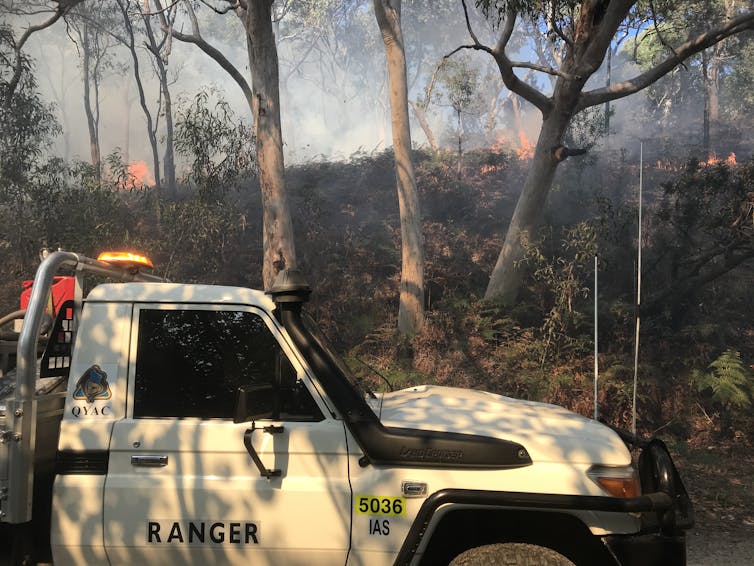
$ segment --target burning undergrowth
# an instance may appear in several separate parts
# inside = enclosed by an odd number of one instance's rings
[[[287,169],[291,198],[299,263],[314,291],[309,309],[358,373],[375,388],[386,387],[383,379],[364,365],[371,365],[396,388],[422,382],[478,388],[517,397],[555,402],[590,415],[592,410],[593,325],[592,266],[594,251],[600,256],[600,406],[606,419],[625,426],[629,422],[633,361],[637,159],[621,151],[605,152],[567,161],[560,171],[546,207],[546,228],[530,241],[524,267],[531,273],[515,307],[507,308],[481,300],[529,165],[513,151],[467,151],[459,173],[456,153],[414,153],[423,214],[426,322],[418,337],[402,338],[395,332],[400,278],[400,228],[392,153],[358,154],[345,162],[315,162]],[[727,157],[714,163],[676,159],[658,167],[656,157],[645,160],[645,289],[642,318],[639,412],[646,432],[660,428],[684,436],[714,429],[717,435],[751,437],[751,420],[741,410],[693,384],[692,371],[705,371],[722,353],[733,349],[750,366],[754,357],[753,314],[747,298],[754,276],[747,257],[752,256],[754,165],[738,156],[736,165]],[[28,241],[42,241],[91,254],[102,240],[131,244],[149,251],[162,273],[176,280],[260,287],[261,199],[253,177],[239,177],[234,185],[210,199],[191,184],[169,194],[148,188],[128,192],[115,187],[101,189],[100,200],[80,199],[92,211],[77,217],[77,231],[64,231],[59,216],[50,216],[51,222],[26,223]],[[18,281],[31,275],[33,247],[0,249],[14,279],[1,289],[8,311],[16,307]]]
[[[321,323],[347,353],[352,368],[375,388],[385,388],[384,377],[396,388],[423,382],[479,388],[512,396],[556,402],[591,415],[593,358],[591,288],[593,251],[599,252],[603,281],[600,308],[602,382],[599,393],[604,417],[623,426],[630,422],[632,369],[636,183],[631,175],[639,171],[631,162],[598,156],[587,162],[567,163],[557,181],[547,212],[548,228],[533,245],[527,261],[533,274],[516,308],[508,309],[481,300],[526,172],[526,165],[513,154],[480,151],[467,154],[459,176],[454,155],[416,154],[417,174],[424,215],[426,324],[420,334],[411,340],[399,337],[395,331],[400,265],[400,234],[391,155],[361,156],[351,163],[310,165],[289,176],[301,207],[311,210],[300,245],[316,292],[313,306]],[[690,289],[678,280],[681,265],[669,266],[663,262],[681,233],[709,234],[710,226],[679,214],[690,207],[701,205],[711,219],[720,218],[727,206],[741,206],[746,199],[746,174],[740,172],[725,180],[720,171],[742,171],[742,167],[724,159],[718,163],[686,162],[678,165],[683,174],[647,163],[645,171],[648,235],[644,248],[648,257],[646,301],[653,309],[644,319],[640,400],[642,419],[649,431],[662,427],[681,435],[692,432],[702,415],[697,406],[716,412],[690,385],[690,372],[711,362],[723,346],[687,330],[703,324],[744,298],[739,288],[721,304],[721,288],[729,288],[724,277],[710,296],[710,287]],[[751,359],[754,343],[735,332],[746,324],[739,318],[714,341],[733,343]],[[701,195],[704,191],[681,193],[685,182],[715,186],[700,204],[687,201],[690,194]],[[677,288],[673,301],[653,305],[653,298]],[[678,212],[656,216],[671,201]],[[725,234],[718,232],[712,240],[725,246]],[[585,237],[595,246],[588,254]],[[737,276],[750,272],[744,264]],[[677,245],[672,254],[684,253]],[[619,175],[626,183],[614,183]],[[381,377],[365,366],[372,365]]]

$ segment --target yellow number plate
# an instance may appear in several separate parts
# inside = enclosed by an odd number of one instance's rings
[[[370,515],[397,516],[405,516],[405,498],[401,497],[358,495],[355,501],[355,509],[357,514]]]

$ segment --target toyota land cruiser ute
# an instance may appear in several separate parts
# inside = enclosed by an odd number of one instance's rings
[[[427,385],[377,395],[363,390],[302,308],[311,291],[297,270],[283,271],[268,293],[233,287],[170,283],[148,273],[142,256],[105,255],[96,260],[60,250],[46,256],[36,273],[18,336],[4,335],[4,368],[0,389],[0,517],[5,560],[17,563],[94,564],[161,564],[350,565],[413,564],[678,565],[686,563],[684,533],[692,524],[692,505],[664,443],[656,439],[640,440],[559,407],[477,391]],[[54,297],[58,270],[73,271],[72,297]],[[84,297],[83,276],[91,272],[119,282],[97,285]],[[48,331],[43,329],[46,314],[57,314]]]

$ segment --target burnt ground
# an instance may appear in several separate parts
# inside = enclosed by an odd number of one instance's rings
[[[714,446],[681,451],[676,460],[694,504],[696,519],[696,526],[688,535],[688,566],[702,566],[724,564],[728,566],[754,566],[754,452],[751,448],[738,446],[724,447]]]

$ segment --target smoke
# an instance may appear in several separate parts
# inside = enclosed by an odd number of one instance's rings
[[[323,26],[318,38],[298,40],[296,30],[285,28],[285,18],[278,27],[280,71],[281,112],[286,160],[290,165],[316,159],[344,159],[357,152],[370,152],[392,146],[384,48],[369,2],[363,2],[343,16],[342,25]],[[32,36],[26,51],[35,59],[41,95],[56,106],[56,115],[63,131],[53,145],[52,152],[66,159],[90,160],[90,155],[83,99],[81,52],[62,23]],[[146,122],[140,106],[129,55],[122,45],[111,47],[102,76],[99,93],[101,154],[105,156],[118,149],[127,162],[145,161],[151,167],[152,159],[146,131]],[[407,3],[403,11],[411,99],[420,98],[440,57],[468,38],[459,5],[455,14],[448,14],[445,26],[434,35],[423,6]],[[194,96],[201,89],[215,87],[239,116],[251,123],[251,113],[239,87],[219,66],[195,46],[173,40],[168,65],[173,100]],[[232,13],[222,16],[199,10],[203,36],[227,57],[250,83],[245,37],[240,21]],[[139,54],[147,104],[158,123],[158,140],[164,140],[164,117],[159,117],[159,85],[153,73],[149,55],[141,48]],[[434,128],[440,131],[447,120],[447,110],[437,106],[429,117]],[[423,145],[427,141],[416,123],[412,129],[415,144]]]
[[[279,42],[281,113],[285,154],[288,165],[322,159],[339,161],[359,152],[369,153],[392,145],[384,49],[370,2],[346,3],[333,22],[323,18],[315,29],[295,27],[302,22],[283,19],[276,29]],[[62,132],[53,146],[53,153],[67,159],[89,160],[89,147],[84,110],[80,50],[61,23],[33,36],[27,51],[35,59],[41,95],[55,105]],[[480,104],[461,113],[463,150],[479,147],[496,147],[526,153],[532,151],[541,123],[540,112],[524,101],[515,100],[503,86],[495,63],[487,53],[468,52],[464,60],[478,75],[475,94]],[[116,44],[104,69],[100,89],[100,144],[103,157],[118,148],[126,162],[144,162],[152,169],[152,158],[128,54],[124,47]],[[456,47],[470,42],[460,4],[449,6],[415,0],[404,4],[403,17],[410,99],[423,102],[432,74],[442,57]],[[649,152],[661,153],[667,138],[682,144],[687,139],[699,140],[700,116],[699,101],[691,98],[681,111],[675,106],[665,122],[646,123],[647,96],[645,92],[611,103],[610,135],[601,137],[597,145],[610,149],[638,147],[638,141],[652,139]],[[225,71],[193,45],[174,40],[168,61],[173,101],[193,97],[199,90],[214,86],[238,115],[251,123],[251,113],[239,87]],[[204,37],[221,51],[250,82],[247,51],[242,23],[232,13],[221,16],[204,9],[198,11]],[[450,85],[436,82],[426,114],[431,130],[445,148],[456,149],[458,142],[457,118],[450,103]],[[146,50],[139,49],[147,103],[158,122],[158,139],[164,141],[164,116],[158,116],[159,88]],[[619,52],[612,60],[612,82],[634,76],[639,70]],[[498,32],[472,12],[472,25],[482,41],[492,45]],[[530,29],[519,34],[517,59],[535,59]],[[518,70],[519,76],[547,92],[551,87],[551,76]],[[427,145],[427,138],[412,113],[412,137],[415,145]],[[591,80],[588,89],[605,85],[605,63]],[[695,71],[679,69],[677,75]]]

